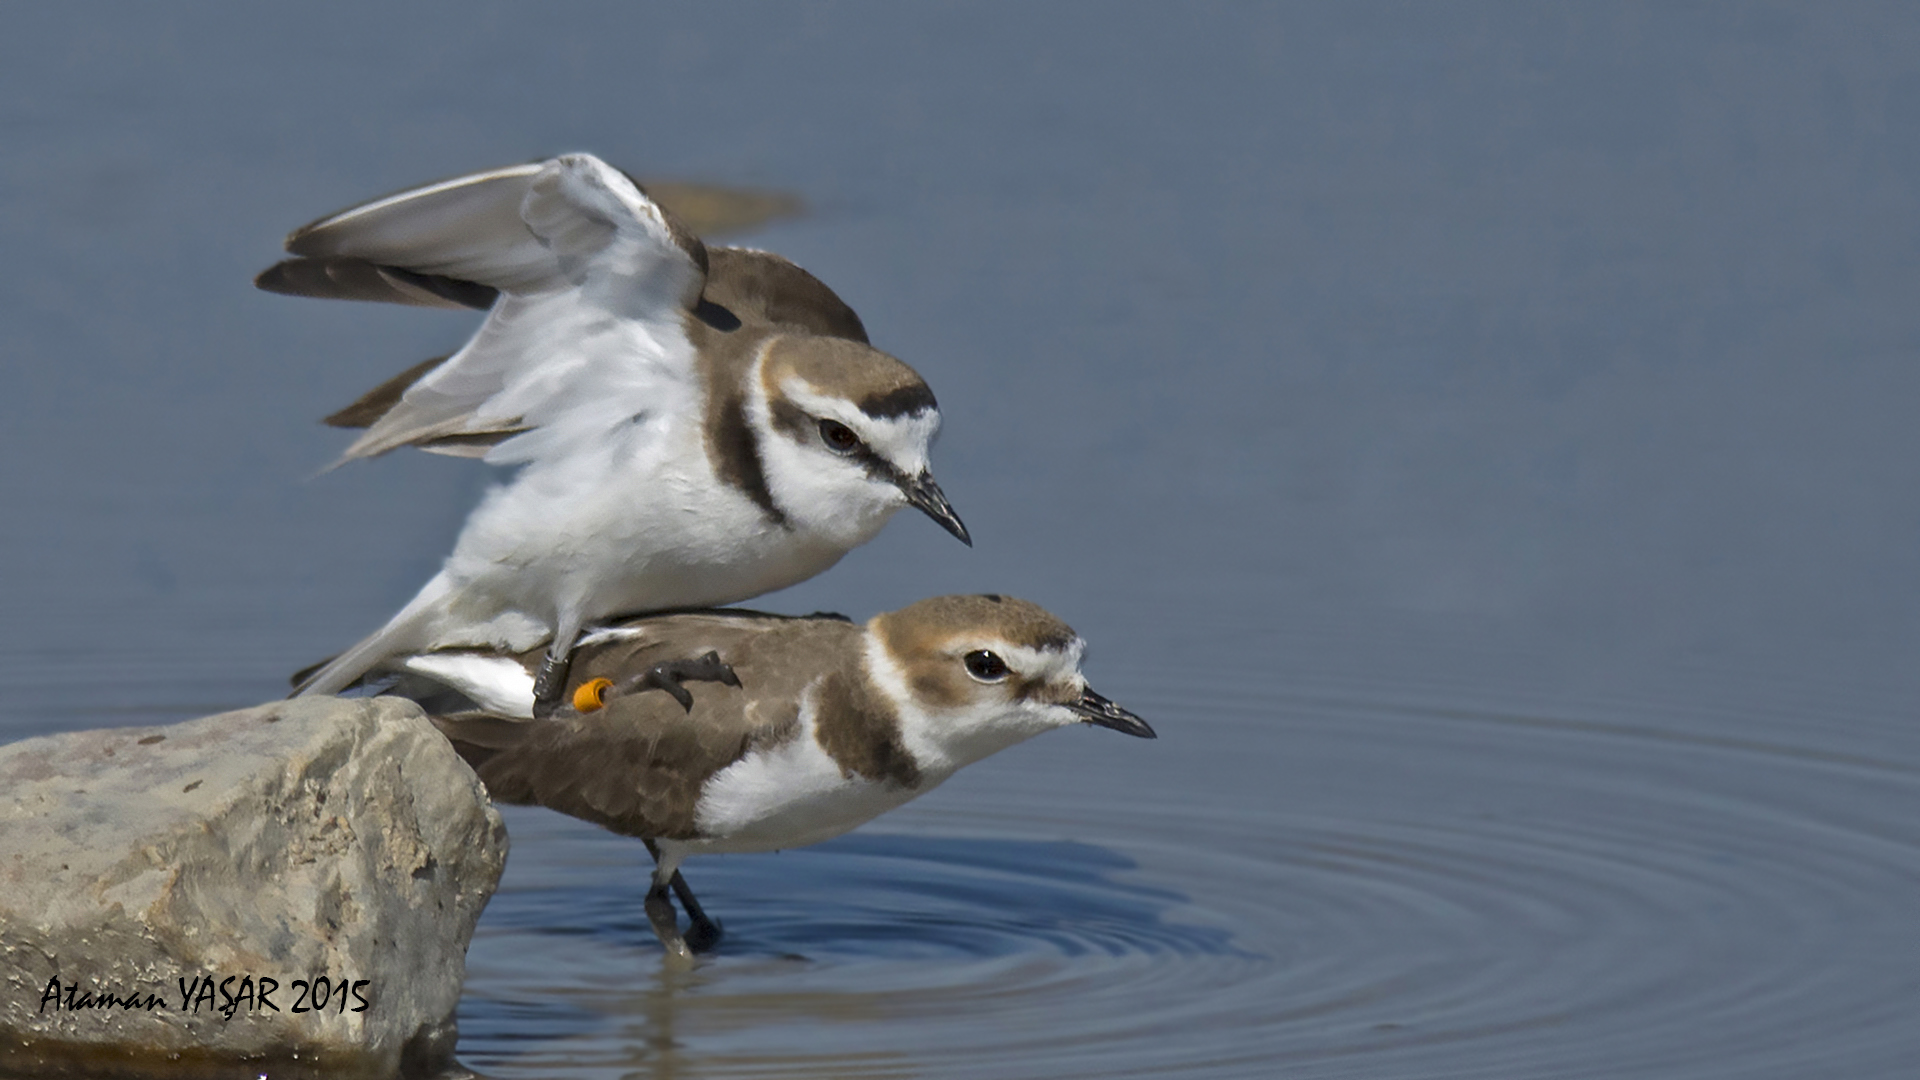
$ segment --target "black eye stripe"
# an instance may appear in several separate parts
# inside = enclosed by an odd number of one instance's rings
[[[804,442],[818,433],[820,421],[783,398],[770,401],[772,427],[796,442]],[[900,469],[866,444],[856,439],[856,445],[844,455],[862,464],[872,479],[899,486],[906,484],[909,479]],[[825,445],[825,435],[819,435]]]
[[[938,409],[937,403],[930,389],[921,383],[912,383],[887,392],[870,395],[858,403],[863,412],[877,419],[886,419],[923,413]]]
[[[837,448],[824,431],[826,425],[831,423],[844,428],[835,421],[821,420],[822,441],[832,450],[864,465],[869,475],[874,479],[898,486],[905,484],[908,478],[903,472],[848,429],[855,441],[845,449]]]

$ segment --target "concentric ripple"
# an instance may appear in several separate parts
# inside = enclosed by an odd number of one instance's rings
[[[721,952],[691,973],[664,972],[639,907],[647,860],[638,845],[538,811],[513,813],[514,865],[481,926],[462,1015],[462,1060],[488,1076],[970,1076],[1607,1077],[1896,1075],[1920,1053],[1920,1037],[1906,1012],[1920,967],[1920,775],[1900,761],[1750,737],[1738,711],[1665,715],[1645,702],[1617,716],[1372,703],[1350,693],[1303,697],[1242,685],[1205,700],[1140,704],[1154,716],[1181,715],[1151,753],[1127,754],[1085,732],[1050,736],[880,824],[891,829],[779,855],[694,860],[688,878],[730,928]]]

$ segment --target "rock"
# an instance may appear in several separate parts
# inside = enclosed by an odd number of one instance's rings
[[[434,1071],[450,1062],[467,942],[505,864],[507,834],[477,779],[412,703],[381,699],[297,699],[163,727],[83,731],[0,746],[0,1072],[165,1075],[246,1066],[248,1075],[385,1075]]]

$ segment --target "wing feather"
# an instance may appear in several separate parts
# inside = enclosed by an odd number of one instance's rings
[[[683,410],[698,386],[682,314],[698,301],[705,279],[706,249],[624,174],[590,155],[572,154],[539,163],[480,173],[397,194],[317,221],[288,237],[287,250],[303,259],[281,264],[271,282],[294,291],[311,278],[314,292],[350,288],[425,296],[477,297],[437,283],[452,281],[499,293],[486,321],[466,347],[407,386],[341,458],[341,463],[409,445],[506,464],[537,460],[604,437],[619,426]]]
[[[289,253],[310,258],[350,258],[470,281],[512,291],[530,291],[557,278],[554,259],[521,218],[521,205],[534,178],[551,163],[537,162],[458,177],[391,195],[326,217],[293,231],[284,244]]]
[[[416,306],[487,311],[499,294],[496,288],[446,277],[419,273],[347,256],[285,259],[255,277],[255,285],[262,290],[287,295],[322,298],[388,302]]]

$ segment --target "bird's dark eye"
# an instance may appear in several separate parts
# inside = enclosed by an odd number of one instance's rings
[[[964,664],[969,674],[977,680],[990,683],[1001,681],[1007,677],[1009,670],[1004,660],[994,653],[986,650],[976,650],[965,655]]]
[[[822,419],[819,423],[820,434],[827,447],[837,453],[849,453],[860,445],[860,439],[849,427],[831,419]]]

